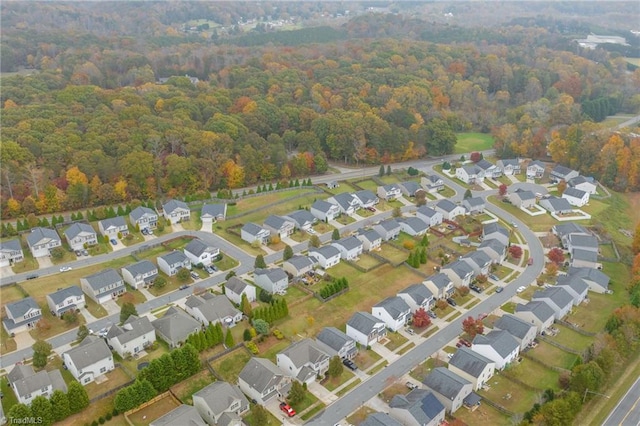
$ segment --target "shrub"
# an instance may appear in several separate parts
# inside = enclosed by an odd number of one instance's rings
[[[103,418],[105,417],[100,416],[102,417],[99,417],[99,421],[98,419],[99,424],[103,424],[107,421]]]
[[[110,413],[107,413],[105,417],[107,421],[111,420],[112,416],[113,415],[109,412]]]
[[[282,340],[284,337],[284,336],[281,331],[277,330],[279,329],[275,329],[273,330],[273,334],[278,340]]]
[[[98,424],[98,421],[94,420],[91,424],[91,426],[98,426],[99,422]]]
[[[408,250],[413,250],[415,246],[415,243],[412,241],[406,241],[403,243],[403,247]]]
[[[259,350],[257,346],[254,342],[250,342],[246,343],[246,345],[247,349],[254,355],[258,355],[259,354]]]

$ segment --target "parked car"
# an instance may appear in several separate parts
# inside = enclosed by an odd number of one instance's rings
[[[431,310],[428,310],[427,313],[430,317],[434,319],[437,318],[437,314]]]
[[[413,329],[411,328],[407,328],[406,331],[409,335],[415,335],[415,333]]]
[[[503,291],[503,287],[497,287],[495,291],[497,293],[501,293]]]
[[[82,255],[84,256],[88,256],[89,254],[88,250],[84,249],[82,251]]]
[[[407,383],[406,381],[406,387],[411,390],[417,389],[419,386],[412,382],[408,381]]]
[[[372,212],[376,212],[376,209],[373,207],[367,207],[367,211],[368,210]]]
[[[316,232],[313,228],[309,228],[307,231],[309,234],[314,235],[316,234]]]
[[[343,365],[344,365],[349,369],[353,371],[356,371],[358,368],[356,364],[353,361],[349,359],[344,359],[343,361]]]
[[[528,260],[527,265],[533,265],[534,260],[531,256]]]
[[[518,228],[518,225],[514,222],[511,223],[511,224],[514,228]]]
[[[296,413],[294,409],[284,402],[283,402],[279,404],[281,410],[289,416],[287,417],[292,417],[296,415]]]
[[[75,250],[75,255],[78,257],[82,256],[82,251],[80,250]]]
[[[143,228],[141,231],[142,234],[144,235],[148,235],[148,230],[147,228]]]
[[[110,239],[110,243],[113,245],[117,245],[118,243],[116,239]]]
[[[465,346],[467,347],[471,347],[472,345],[468,340],[464,339],[460,339],[459,342],[460,343]]]
[[[200,278],[200,277],[196,272],[192,271],[190,274],[193,279],[196,280]]]
[[[499,277],[498,277],[494,274],[489,274],[488,277],[493,280],[498,281],[499,281]]]
[[[519,293],[520,293],[526,290],[526,287],[525,286],[521,286],[517,288],[516,292]]]
[[[60,268],[60,272],[64,272],[71,271],[72,269],[72,267],[68,266],[64,266]]]
[[[31,274],[33,275],[28,275],[26,278],[26,280],[30,280],[38,278],[38,275],[36,274]]]
[[[482,288],[477,285],[473,284],[470,284],[469,287],[472,290],[478,293],[480,293],[482,292]]]
[[[204,268],[207,273],[209,274],[213,274],[215,272],[213,268],[210,266],[205,266]]]
[[[450,305],[454,307],[458,305],[457,304],[454,299],[449,297],[449,298],[446,299],[446,300]]]
[[[190,286],[186,285],[183,285],[179,287],[179,290],[183,290],[188,288]]]

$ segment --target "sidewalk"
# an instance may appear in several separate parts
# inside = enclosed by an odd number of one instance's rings
[[[149,292],[146,288],[142,287],[138,290],[146,297],[147,301],[157,298],[155,296]]]

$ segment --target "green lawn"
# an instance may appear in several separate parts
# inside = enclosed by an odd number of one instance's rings
[[[538,389],[543,390],[551,388],[556,391],[560,390],[558,378],[560,373],[545,367],[523,357],[521,362],[509,367],[508,368],[508,373],[525,383]]]
[[[375,193],[377,192],[377,189],[379,185],[374,181],[372,179],[369,179],[361,181],[354,183],[358,185],[358,186],[366,190],[369,190]]]
[[[439,192],[440,195],[446,198],[450,198],[456,195],[456,191],[446,185],[443,190]]]
[[[387,332],[387,337],[390,341],[385,345],[386,348],[392,351],[394,351],[408,341],[409,340],[399,333],[397,333],[389,332],[388,334]]]
[[[454,154],[465,154],[477,151],[484,151],[492,148],[494,143],[494,138],[490,134],[480,133],[457,133],[457,141],[454,150]]]
[[[18,401],[13,390],[9,385],[8,380],[6,376],[0,378],[0,391],[4,396],[1,401],[3,410],[6,415],[13,406],[18,403]]]
[[[546,342],[540,341],[537,347],[529,352],[529,355],[539,360],[548,365],[567,369],[571,369],[577,359],[576,355],[564,351]]]
[[[251,357],[246,350],[240,347],[240,348],[226,355],[211,362],[212,368],[226,381],[230,383],[236,383],[239,374]]]
[[[488,391],[482,390],[477,392],[483,397],[503,406],[509,410],[518,413],[523,413],[529,410],[536,401],[536,392],[531,391],[520,385],[500,375],[496,374],[487,383],[490,388]]]
[[[422,382],[435,366],[437,361],[430,357],[422,363],[417,366],[410,372],[410,376],[416,380]]]
[[[577,351],[584,351],[587,347],[593,343],[593,337],[583,335],[571,329],[558,324],[553,325],[559,330],[559,333],[555,336],[549,338],[553,340],[562,345]]]
[[[341,375],[335,378],[330,378],[323,383],[322,383],[325,388],[330,391],[333,391],[349,380],[354,377],[354,374],[346,368],[343,368],[343,371]]]
[[[355,222],[356,220],[352,217],[348,215],[344,214],[342,214],[335,220],[339,223],[343,225],[347,225]]]
[[[381,262],[377,259],[365,253],[361,254],[363,255],[360,255],[359,259],[356,263],[360,266],[366,269],[373,268],[381,264]]]
[[[303,400],[297,403],[290,403],[291,407],[298,413],[302,412],[303,411],[318,401],[317,397],[312,394],[312,393],[308,391],[306,392],[305,392]]]
[[[481,425],[504,426],[509,426],[513,425],[512,419],[486,403],[480,406],[480,407],[473,411],[465,409],[457,410],[454,416],[456,418],[468,425]]]
[[[280,420],[279,420],[272,414],[267,409],[263,410],[266,414],[266,422],[262,422],[258,423],[258,422],[254,417],[254,413],[253,408],[242,420],[250,426],[278,426],[282,424]]]
[[[177,384],[171,388],[172,392],[184,403],[188,404],[192,404],[192,395],[212,383],[216,381],[215,377],[210,373],[208,369],[205,369],[193,376]]]
[[[226,271],[231,269],[239,265],[239,262],[234,258],[226,254],[223,254],[222,259],[214,262],[214,265],[221,271]]]
[[[404,261],[408,258],[409,253],[406,252],[395,247],[390,243],[385,243],[380,246],[380,252],[378,252],[379,255],[387,259],[391,262],[395,264]]]

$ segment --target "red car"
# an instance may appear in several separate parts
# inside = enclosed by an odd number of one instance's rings
[[[284,402],[283,402],[279,404],[281,410],[289,416],[287,417],[292,417],[296,415],[296,413],[294,409]]]
[[[468,347],[470,347],[473,345],[470,342],[464,339],[460,339],[459,342],[461,344]]]

